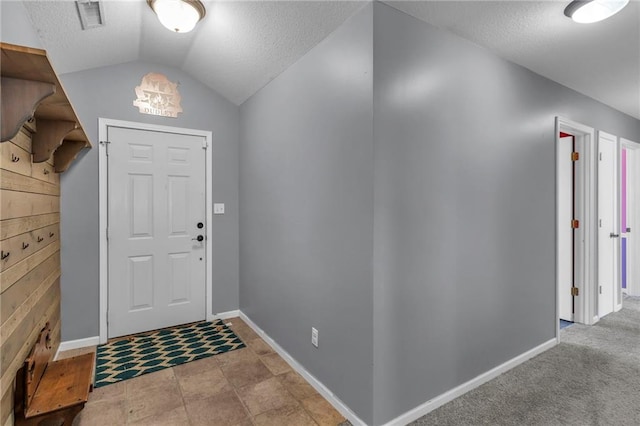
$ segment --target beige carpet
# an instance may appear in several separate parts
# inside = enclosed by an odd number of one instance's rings
[[[567,425],[586,426],[640,425],[640,298],[626,297],[620,312],[610,314],[594,326],[572,325],[560,331],[559,345],[415,421],[410,425]]]

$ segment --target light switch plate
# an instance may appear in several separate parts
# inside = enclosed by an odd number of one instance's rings
[[[214,214],[224,214],[225,212],[225,204],[223,203],[214,203]]]

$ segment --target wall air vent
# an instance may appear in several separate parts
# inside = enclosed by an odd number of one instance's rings
[[[81,24],[83,30],[104,26],[105,23],[103,6],[100,1],[84,0],[76,0],[76,3]]]

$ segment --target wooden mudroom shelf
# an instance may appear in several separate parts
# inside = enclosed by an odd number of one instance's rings
[[[58,173],[64,172],[82,149],[92,146],[48,59],[44,50],[18,46],[0,42],[1,54],[0,68],[1,74],[1,112],[2,116],[0,140],[4,142],[14,139],[19,133],[23,125],[33,133],[32,154],[33,163],[47,162],[53,157],[54,171]]]
[[[60,302],[61,298],[60,281],[61,274],[60,251],[60,172],[65,171],[81,150],[92,146],[44,51],[0,42],[0,72],[1,76],[0,109],[1,115],[0,142],[0,354],[0,425],[10,425],[21,421],[22,410],[14,414],[16,404],[24,409],[22,397],[15,395],[18,374],[45,325],[50,324],[50,351],[47,357],[52,357],[59,345],[61,333]]]

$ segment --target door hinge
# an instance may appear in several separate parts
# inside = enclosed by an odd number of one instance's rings
[[[599,155],[599,160],[602,161],[602,152],[600,152]]]
[[[105,232],[107,242],[109,239],[109,227],[106,227]]]
[[[572,287],[571,290],[571,295],[573,296],[577,296],[579,295],[579,291],[578,287]]]
[[[100,144],[105,146],[105,152],[108,157],[109,154],[109,150],[108,148],[111,143],[110,141],[99,141]]]
[[[208,143],[206,139],[204,139],[202,143],[202,147],[203,149],[207,149],[208,147]]]
[[[572,219],[571,225],[572,229],[578,229],[579,227],[579,220],[574,219],[573,221]]]
[[[602,294],[602,286],[599,286],[599,294]]]
[[[574,162],[579,160],[579,152],[575,152],[575,151],[571,153],[571,160],[574,161]]]

